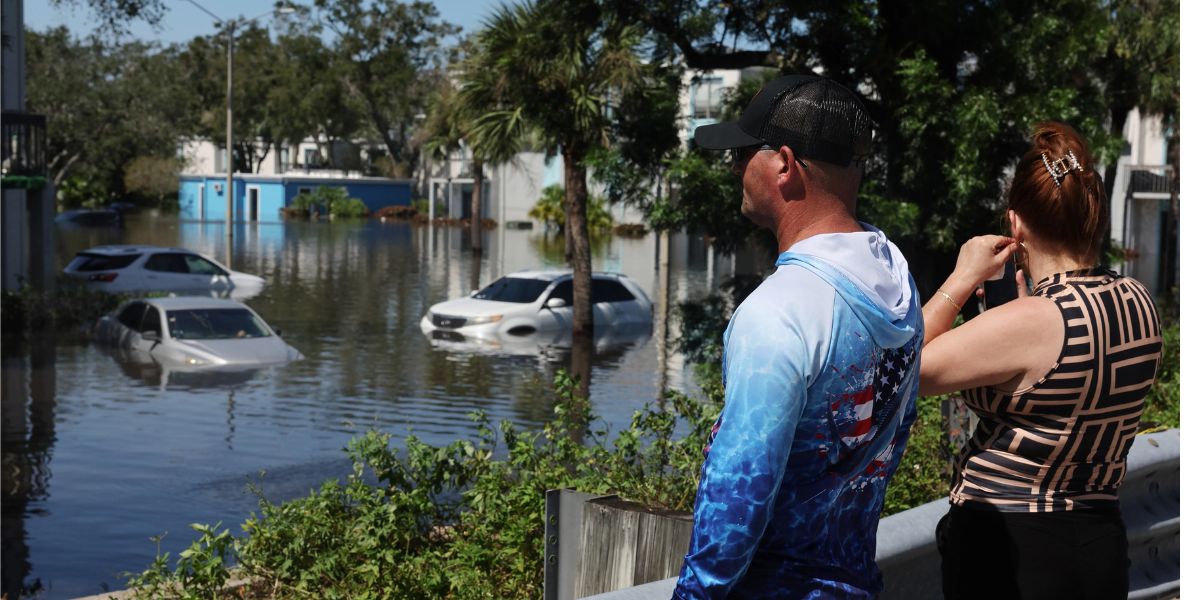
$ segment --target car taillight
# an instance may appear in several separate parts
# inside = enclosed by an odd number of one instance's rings
[[[88,280],[91,281],[112,282],[117,278],[118,274],[116,273],[103,273],[101,274],[95,274],[88,277]]]

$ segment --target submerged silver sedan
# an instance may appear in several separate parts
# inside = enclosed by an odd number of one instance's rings
[[[98,321],[94,334],[97,341],[136,352],[144,352],[161,364],[180,367],[205,368],[231,368],[254,367],[283,363],[303,358],[300,352],[286,343],[262,318],[246,305],[231,299],[196,297],[165,297],[131,300]]]

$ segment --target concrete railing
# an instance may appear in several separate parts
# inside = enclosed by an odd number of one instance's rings
[[[1128,531],[1130,566],[1130,600],[1145,600],[1179,597],[1179,462],[1180,458],[1179,429],[1137,436],[1128,458],[1128,472],[1120,494],[1122,512]],[[881,596],[882,600],[937,599],[942,597],[940,583],[940,559],[934,539],[935,526],[948,509],[947,498],[942,499],[881,519],[878,532],[876,559],[883,573],[885,588]],[[670,597],[674,586],[674,577],[588,597],[587,600],[662,600]]]

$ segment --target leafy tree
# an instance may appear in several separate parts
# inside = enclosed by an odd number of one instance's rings
[[[124,186],[127,191],[144,197],[154,199],[160,208],[165,202],[166,198],[177,193],[179,189],[179,175],[182,165],[179,159],[148,156],[138,156],[126,166],[124,177]]]
[[[271,40],[267,29],[252,25],[236,35],[234,41],[233,144],[234,172],[259,172],[262,162],[273,147],[279,146],[287,134],[296,132],[273,117],[275,107],[265,100],[284,85],[285,79],[280,67],[284,62],[279,49]],[[194,90],[194,107],[199,117],[195,134],[222,144],[226,137],[226,120],[228,41],[227,34],[223,31],[209,37],[197,37],[190,41],[180,61]]]
[[[1178,124],[1180,101],[1179,0],[1107,0],[1104,4],[1110,17],[1106,51],[1095,63],[1110,98],[1109,118],[1111,134],[1121,136],[1129,112],[1135,107],[1163,117],[1164,125],[1170,128],[1168,157],[1178,178],[1179,169],[1178,150],[1179,139]],[[1107,197],[1112,198],[1116,172],[1116,161],[1111,161],[1105,172]]]
[[[176,50],[143,43],[111,44],[97,37],[80,40],[72,37],[66,28],[60,27],[43,32],[29,31],[26,36],[28,103],[29,110],[47,115],[47,156],[49,176],[57,187],[70,177],[79,176],[115,195],[123,190],[125,166],[137,156],[174,157],[180,133],[187,130],[192,119],[189,91],[183,83]]]
[[[650,212],[656,203],[661,204],[664,200],[664,177],[672,161],[679,153],[678,125],[679,121],[679,94],[682,83],[680,66],[668,64],[649,67],[641,84],[626,88],[619,99],[609,126],[610,146],[593,149],[587,160],[596,178],[603,182],[610,202],[630,204],[639,208],[643,213]],[[655,229],[672,228],[659,223]]]
[[[483,186],[483,169],[485,164],[497,164],[510,161],[528,142],[523,122],[518,113],[505,111],[492,92],[500,85],[497,71],[491,68],[490,60],[471,39],[463,44],[465,58],[457,65],[461,76],[461,84],[446,101],[447,122],[452,124],[448,131],[452,135],[460,135],[471,150],[473,186],[471,210],[471,231],[472,249],[477,256],[482,253],[480,216]]]
[[[326,155],[332,156],[332,142],[351,138],[363,127],[363,121],[337,69],[335,52],[323,43],[320,37],[312,31],[293,30],[277,39],[278,53],[282,62],[278,66],[278,79],[266,95],[267,129],[280,139],[294,144],[312,135],[324,149]]]
[[[1069,0],[1055,4],[941,0],[920,3],[817,0],[800,4],[782,0],[718,2],[609,0],[605,5],[624,17],[649,28],[648,42],[657,60],[683,60],[694,69],[769,67],[788,73],[820,72],[842,82],[858,84],[878,127],[875,156],[868,166],[859,208],[864,217],[891,217],[890,232],[906,253],[923,290],[927,292],[952,268],[955,248],[965,238],[984,231],[997,231],[1006,170],[1025,148],[1032,124],[1049,118],[1071,122],[1093,144],[1102,163],[1114,164],[1121,143],[1114,115],[1136,105],[1176,115],[1178,91],[1177,3],[1161,0]]]
[[[561,0],[545,0],[502,6],[487,21],[478,38],[482,66],[493,74],[491,89],[494,105],[486,120],[514,129],[518,121],[537,138],[543,148],[558,150],[563,158],[568,237],[571,242],[575,306],[590,306],[591,259],[587,228],[587,179],[584,161],[592,150],[609,143],[609,120],[615,98],[625,90],[640,84],[648,72],[637,51],[642,35],[641,29],[622,22],[596,2],[565,2]],[[591,310],[575,310],[573,320],[574,348],[590,347],[593,328]]]
[[[386,148],[394,164],[403,166],[408,174],[415,171],[419,147],[410,143],[429,90],[426,79],[436,68],[442,55],[441,43],[444,37],[458,33],[457,27],[439,19],[437,10],[432,3],[419,0],[404,3],[400,0],[316,0],[313,5],[320,24],[333,36],[333,69],[345,87],[365,125]]]
[[[163,0],[50,0],[51,4],[57,7],[86,5],[96,14],[104,28],[110,33],[122,34],[127,31],[129,20],[140,19],[152,25],[159,24],[166,10],[166,6]]]
[[[553,226],[560,231],[564,230],[566,225],[566,217],[564,208],[565,200],[565,190],[560,184],[554,184],[542,190],[542,194],[537,202],[531,209],[528,214],[530,218],[541,221],[547,227]],[[588,226],[590,236],[608,232],[613,228],[613,218],[610,212],[603,207],[604,199],[593,197],[588,199]]]

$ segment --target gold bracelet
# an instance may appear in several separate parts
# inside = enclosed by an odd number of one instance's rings
[[[937,291],[946,301],[956,308],[956,311],[962,311],[962,306],[955,302],[953,298],[947,293],[943,290],[939,288]]]

